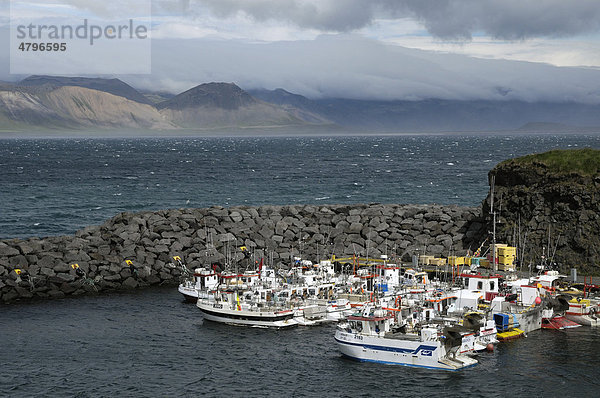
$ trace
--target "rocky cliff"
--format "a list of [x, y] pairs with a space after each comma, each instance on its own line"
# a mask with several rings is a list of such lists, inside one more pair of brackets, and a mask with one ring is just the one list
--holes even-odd
[[[495, 180], [495, 209], [498, 217], [497, 228], [497, 241], [519, 245], [523, 253], [522, 262], [524, 266], [540, 264], [543, 255], [547, 261], [552, 261], [564, 272], [571, 268], [576, 268], [584, 274], [599, 274], [600, 266], [600, 151], [588, 149], [559, 151], [558, 150], [504, 161], [489, 172], [490, 183]], [[483, 211], [491, 232], [490, 198], [489, 194], [483, 204]]]
[[[478, 208], [430, 205], [389, 205], [373, 204], [316, 206], [308, 205], [189, 209], [120, 214], [100, 225], [88, 227], [71, 236], [5, 240], [0, 242], [0, 301], [7, 302], [22, 298], [52, 298], [166, 283], [175, 284], [179, 282], [180, 269], [169, 265], [173, 256], [180, 256], [189, 268], [208, 266], [215, 262], [226, 263], [226, 256], [233, 264], [245, 257], [238, 247], [246, 246], [256, 259], [264, 258], [269, 265], [289, 266], [292, 255], [315, 261], [332, 256], [356, 255], [374, 257], [386, 254], [397, 260], [410, 261], [412, 254], [448, 255], [476, 245], [483, 231]], [[125, 260], [131, 260], [133, 267], [129, 267]]]

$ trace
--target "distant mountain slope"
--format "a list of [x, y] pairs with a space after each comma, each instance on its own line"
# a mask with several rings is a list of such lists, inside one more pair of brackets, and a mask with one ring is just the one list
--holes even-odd
[[34, 126], [56, 128], [60, 127], [73, 128], [97, 127], [102, 128], [136, 128], [169, 129], [176, 127], [171, 123], [163, 118], [154, 107], [108, 93], [82, 87], [68, 86], [53, 88], [46, 87], [41, 90], [30, 90], [26, 87], [0, 91], [0, 120], [4, 119], [6, 125], [9, 122], [25, 125]]
[[260, 101], [253, 97], [233, 83], [209, 83], [199, 85], [155, 106], [164, 116], [178, 125], [191, 128], [196, 127], [210, 128], [235, 126], [240, 127], [296, 125], [306, 124], [306, 121], [290, 112], [276, 105]]
[[210, 107], [234, 110], [244, 106], [254, 105], [257, 101], [253, 97], [233, 83], [217, 83], [213, 82], [199, 85], [188, 90], [164, 102], [157, 104], [157, 109], [164, 109], [179, 110], [197, 107]]
[[319, 104], [303, 96], [289, 92], [281, 88], [273, 90], [260, 89], [248, 90], [249, 94], [263, 101], [281, 106], [298, 117], [311, 123], [330, 124], [334, 123], [325, 116], [325, 112]]
[[494, 101], [476, 100], [468, 101], [429, 99], [418, 101], [394, 101], [358, 100], [339, 98], [332, 98], [312, 100], [300, 95], [290, 93], [282, 89], [270, 90], [248, 90], [255, 97], [281, 106], [290, 105], [298, 109], [314, 114], [339, 125], [351, 128], [406, 132], [415, 131], [470, 131], [515, 130], [530, 122], [559, 123], [575, 126], [600, 126], [600, 106], [569, 102], [563, 103], [511, 101]]
[[79, 129], [92, 127], [109, 128], [169, 129], [176, 128], [198, 129], [260, 127], [307, 126], [318, 125], [326, 127], [334, 125], [346, 131], [363, 132], [418, 132], [514, 130], [544, 132], [600, 131], [600, 112], [600, 106], [569, 102], [555, 102], [492, 101], [476, 100], [466, 101], [430, 99], [418, 101], [384, 101], [335, 98], [313, 100], [281, 89], [271, 90], [258, 89], [248, 92], [232, 83], [210, 83], [202, 84], [177, 95], [148, 92], [142, 94], [127, 84], [117, 79], [32, 76], [18, 83], [0, 82], [0, 128], [15, 128], [22, 126]]
[[152, 105], [152, 102], [138, 91], [124, 82], [118, 79], [91, 78], [33, 75], [19, 82], [18, 85], [23, 86], [38, 86], [49, 85], [54, 87], [71, 86], [83, 87], [96, 90], [101, 91], [125, 98], [139, 103]]

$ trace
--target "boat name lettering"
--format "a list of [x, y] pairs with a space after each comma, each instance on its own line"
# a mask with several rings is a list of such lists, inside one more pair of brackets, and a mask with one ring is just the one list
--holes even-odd
[[222, 304], [214, 304], [213, 307], [216, 308], [223, 308]]

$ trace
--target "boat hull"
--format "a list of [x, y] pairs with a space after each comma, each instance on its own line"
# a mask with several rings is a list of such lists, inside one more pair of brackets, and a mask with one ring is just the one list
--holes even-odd
[[543, 318], [542, 323], [542, 329], [557, 330], [564, 330], [564, 329], [580, 327], [582, 325], [562, 316], [556, 316], [551, 318]]
[[181, 285], [178, 287], [178, 291], [184, 296], [185, 301], [194, 303], [197, 302], [198, 298], [198, 292], [195, 288], [191, 288]]
[[466, 356], [458, 355], [453, 359], [445, 357], [443, 348], [439, 342], [433, 341], [408, 340], [389, 338], [367, 336], [336, 330], [335, 340], [342, 355], [354, 360], [434, 369], [440, 369], [453, 371], [476, 365], [477, 361]]
[[600, 325], [600, 317], [593, 315], [593, 316], [585, 314], [572, 314], [566, 313], [566, 317], [572, 321], [577, 323], [580, 325], [595, 327], [599, 327]]
[[295, 313], [291, 310], [276, 312], [267, 311], [263, 312], [259, 311], [252, 311], [224, 309], [212, 304], [206, 304], [199, 301], [197, 306], [203, 314], [205, 319], [210, 321], [239, 326], [261, 327], [268, 328], [275, 328], [279, 329], [293, 327], [298, 325], [297, 321], [293, 319]]

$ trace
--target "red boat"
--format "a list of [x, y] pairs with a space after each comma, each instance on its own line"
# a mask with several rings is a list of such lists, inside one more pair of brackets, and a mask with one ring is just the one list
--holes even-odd
[[581, 325], [574, 322], [568, 319], [563, 316], [558, 315], [550, 318], [542, 318], [542, 326], [541, 324], [542, 329], [564, 330], [564, 329], [580, 327]]

